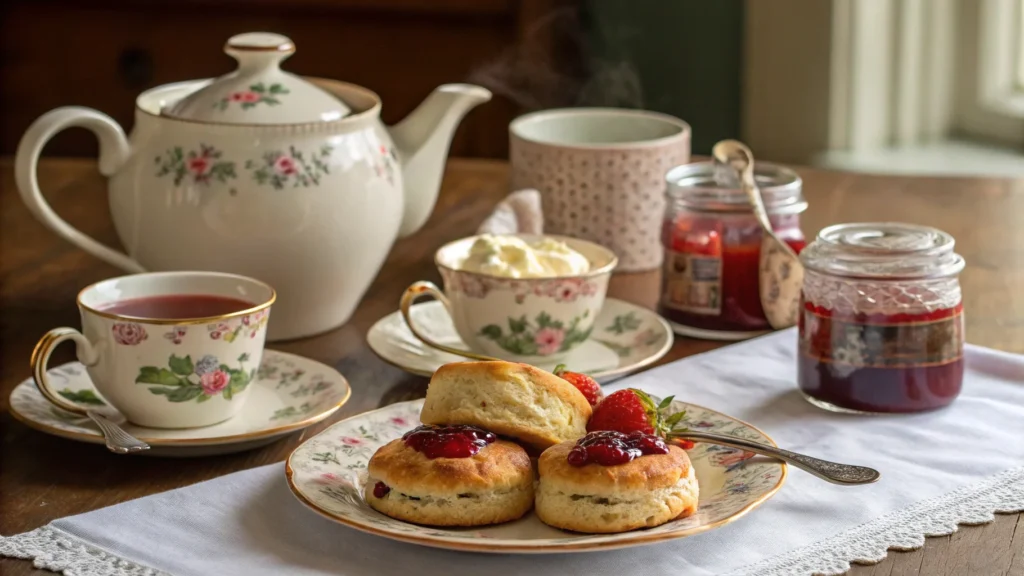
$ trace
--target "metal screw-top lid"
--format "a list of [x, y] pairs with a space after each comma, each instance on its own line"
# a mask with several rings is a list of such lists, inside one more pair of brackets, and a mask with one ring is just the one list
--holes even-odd
[[908, 280], [955, 276], [964, 268], [964, 259], [953, 251], [955, 240], [947, 233], [931, 227], [902, 223], [850, 223], [831, 226], [822, 230], [814, 241], [801, 252], [801, 260], [806, 268], [822, 273], [850, 278]]
[[238, 69], [215, 80], [178, 101], [171, 103], [162, 111], [164, 115], [201, 122], [239, 124], [295, 124], [334, 121], [349, 115], [352, 110], [337, 97], [300, 77], [281, 70], [279, 64], [295, 52], [295, 45], [288, 37], [273, 33], [256, 32], [237, 35], [229, 39], [224, 50], [238, 61]]

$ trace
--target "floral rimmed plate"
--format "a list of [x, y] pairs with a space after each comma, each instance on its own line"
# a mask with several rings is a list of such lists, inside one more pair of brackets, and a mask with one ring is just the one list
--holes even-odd
[[[699, 443], [689, 454], [698, 478], [700, 493], [698, 510], [694, 515], [654, 528], [617, 534], [589, 535], [561, 531], [544, 525], [532, 512], [520, 520], [490, 527], [459, 529], [426, 527], [393, 519], [377, 512], [366, 504], [362, 495], [367, 463], [376, 449], [418, 425], [422, 400], [395, 404], [338, 422], [300, 445], [288, 458], [286, 468], [289, 486], [298, 499], [313, 510], [342, 524], [370, 533], [405, 542], [447, 549], [497, 553], [555, 553], [622, 548], [689, 536], [717, 528], [737, 519], [770, 498], [783, 485], [787, 472], [786, 465], [780, 462], [750, 458], [751, 454], [732, 449]], [[775, 445], [770, 437], [747, 423], [699, 406], [675, 402], [672, 409], [688, 411], [683, 424], [694, 429], [733, 435]]]
[[[665, 355], [672, 346], [673, 334], [667, 322], [653, 311], [618, 299], [607, 298], [595, 322], [590, 338], [573, 351], [561, 362], [573, 370], [586, 373], [603, 383], [628, 374], [653, 363]], [[367, 333], [367, 340], [372, 350], [383, 360], [411, 373], [429, 377], [438, 367], [451, 362], [465, 361], [466, 358], [437, 350], [425, 344], [412, 334], [400, 313], [396, 311], [375, 323]], [[425, 335], [443, 344], [460, 349], [467, 349], [454, 327], [442, 304], [436, 301], [413, 305], [410, 312], [416, 324]], [[557, 362], [537, 366], [547, 370], [555, 369]]]
[[[139, 454], [161, 456], [200, 456], [238, 452], [264, 445], [284, 435], [307, 427], [328, 417], [347, 401], [351, 393], [348, 381], [330, 366], [291, 354], [266, 349], [256, 379], [250, 384], [252, 391], [240, 414], [227, 421], [212, 426], [184, 429], [157, 429], [123, 423], [125, 431], [151, 444], [151, 449]], [[11, 411], [14, 417], [31, 427], [56, 436], [97, 444], [105, 443], [100, 433], [90, 420], [55, 407], [42, 396], [32, 380], [28, 379], [14, 388], [9, 399]], [[62, 396], [71, 401], [100, 411], [119, 424], [125, 418], [98, 395], [83, 365], [77, 361], [49, 369], [50, 378]]]

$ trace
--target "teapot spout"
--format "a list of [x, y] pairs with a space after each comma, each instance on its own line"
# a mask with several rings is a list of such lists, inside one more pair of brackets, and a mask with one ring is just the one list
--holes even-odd
[[475, 106], [491, 99], [491, 92], [484, 88], [468, 84], [446, 84], [437, 88], [408, 116], [389, 130], [397, 147], [402, 165], [404, 188], [404, 212], [399, 233], [401, 237], [408, 236], [421, 228], [428, 218], [436, 202], [451, 140], [457, 126], [466, 113]]

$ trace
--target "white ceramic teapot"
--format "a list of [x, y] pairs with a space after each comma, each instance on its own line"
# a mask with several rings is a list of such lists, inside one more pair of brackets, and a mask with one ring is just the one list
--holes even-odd
[[[38, 219], [61, 236], [102, 260], [131, 272], [149, 270], [213, 270], [256, 277], [274, 286], [279, 295], [268, 337], [278, 340], [313, 335], [344, 324], [376, 275], [395, 239], [415, 232], [425, 223], [436, 201], [450, 141], [459, 121], [471, 108], [490, 99], [491, 94], [481, 87], [459, 84], [440, 86], [404, 121], [387, 130], [379, 119], [381, 101], [375, 93], [349, 83], [320, 79], [305, 79], [283, 72], [278, 65], [296, 49], [288, 38], [271, 33], [250, 33], [232, 37], [224, 49], [240, 63], [236, 71], [222, 78], [169, 84], [143, 92], [136, 100], [135, 127], [128, 139], [116, 121], [98, 111], [80, 107], [59, 108], [40, 117], [22, 137], [16, 156], [16, 180], [23, 200]], [[53, 212], [37, 187], [36, 166], [42, 147], [57, 132], [74, 125], [94, 131], [100, 142], [99, 172], [109, 177], [109, 202], [114, 224], [127, 254], [112, 249], [79, 232]]]

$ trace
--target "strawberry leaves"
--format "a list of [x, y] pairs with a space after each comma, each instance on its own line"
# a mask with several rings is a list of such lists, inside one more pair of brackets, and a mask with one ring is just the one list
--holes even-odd
[[638, 389], [629, 389], [635, 394], [647, 413], [648, 420], [654, 430], [654, 434], [666, 439], [672, 433], [685, 431], [687, 428], [677, 428], [678, 424], [685, 418], [686, 411], [684, 410], [673, 413], [668, 413], [674, 399], [674, 395], [666, 397], [656, 404], [654, 400], [648, 393]]
[[665, 421], [666, 425], [672, 430], [675, 431], [676, 426], [686, 415], [686, 411], [684, 410], [675, 413], [669, 416]]

